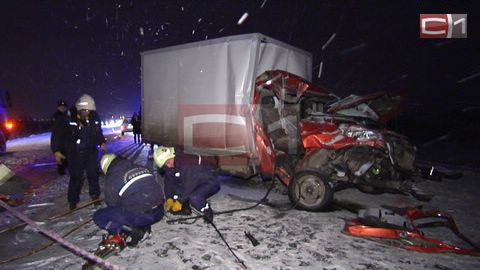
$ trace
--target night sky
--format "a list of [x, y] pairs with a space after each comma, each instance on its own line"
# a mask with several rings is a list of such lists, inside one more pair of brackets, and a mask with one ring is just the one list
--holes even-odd
[[[408, 95], [407, 110], [428, 110], [433, 111], [480, 106], [480, 46], [478, 28], [480, 9], [473, 8], [477, 1], [415, 0], [377, 1], [337, 0], [333, 1], [313, 0], [258, 0], [238, 1], [234, 0], [120, 1], [44, 1], [2, 0], [0, 4], [0, 67], [0, 89], [11, 91], [13, 106], [9, 112], [14, 115], [26, 115], [38, 118], [48, 117], [54, 112], [58, 99], [64, 99], [71, 104], [83, 93], [91, 94], [96, 99], [98, 112], [105, 117], [114, 114], [131, 114], [140, 108], [140, 52], [168, 46], [238, 34], [259, 32], [311, 52], [314, 56], [313, 82], [328, 88], [337, 95], [345, 96], [351, 93], [364, 94], [379, 91], [405, 91]], [[468, 13], [468, 39], [419, 39], [419, 13]], [[249, 15], [241, 25], [237, 23], [246, 11]], [[318, 78], [319, 63], [323, 61], [322, 77]], [[335, 35], [324, 51], [322, 48], [334, 33]]]

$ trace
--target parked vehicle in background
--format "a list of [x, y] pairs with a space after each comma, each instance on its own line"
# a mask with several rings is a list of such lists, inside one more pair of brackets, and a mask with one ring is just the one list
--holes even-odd
[[410, 184], [408, 179], [414, 172], [415, 149], [405, 137], [385, 129], [385, 123], [397, 112], [403, 99], [400, 95], [377, 93], [365, 97], [351, 96], [341, 99], [329, 91], [311, 84], [312, 58], [310, 53], [260, 34], [246, 34], [180, 45], [142, 53], [142, 127], [144, 140], [149, 143], [170, 146], [176, 144], [182, 145], [186, 152], [212, 156], [222, 170], [246, 178], [259, 173], [263, 178], [276, 178], [289, 188], [289, 198], [296, 208], [314, 211], [327, 209], [332, 202], [334, 192], [346, 187], [354, 186], [366, 192], [381, 192], [385, 191], [404, 192], [400, 189]]
[[121, 133], [122, 137], [126, 132], [133, 132], [133, 127], [131, 123], [131, 118], [124, 117], [122, 124], [120, 126]]
[[7, 108], [12, 106], [11, 105], [11, 100], [10, 95], [8, 91], [0, 90], [0, 154], [5, 153], [6, 151], [6, 143], [12, 130], [13, 130], [15, 125], [13, 121], [9, 120], [7, 116]]

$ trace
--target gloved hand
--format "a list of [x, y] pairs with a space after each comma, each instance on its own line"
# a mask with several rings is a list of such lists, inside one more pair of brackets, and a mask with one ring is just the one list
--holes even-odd
[[54, 152], [54, 156], [56, 160], [57, 164], [62, 164], [62, 160], [67, 158], [59, 151], [56, 152]]
[[101, 146], [101, 150], [102, 154], [106, 154], [107, 150], [106, 148], [106, 144], [104, 143], [102, 143]]
[[181, 202], [177, 200], [175, 200], [172, 206], [171, 211], [174, 212], [178, 212], [182, 210], [182, 206], [183, 207]]
[[173, 206], [174, 202], [175, 201], [171, 198], [169, 198], [165, 201], [164, 206], [164, 210], [167, 212], [171, 210]]
[[181, 211], [183, 206], [181, 202], [177, 200], [173, 200], [172, 198], [168, 198], [165, 203], [164, 206], [165, 211], [177, 212]]

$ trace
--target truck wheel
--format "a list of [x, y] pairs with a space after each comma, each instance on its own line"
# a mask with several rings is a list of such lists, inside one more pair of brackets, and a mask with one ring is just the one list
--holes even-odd
[[297, 209], [301, 209], [309, 211], [319, 211], [326, 210], [331, 204], [333, 200], [333, 191], [329, 183], [328, 178], [320, 173], [307, 171], [304, 171], [297, 174], [293, 180], [291, 180], [288, 187], [289, 191], [289, 199], [293, 203]]

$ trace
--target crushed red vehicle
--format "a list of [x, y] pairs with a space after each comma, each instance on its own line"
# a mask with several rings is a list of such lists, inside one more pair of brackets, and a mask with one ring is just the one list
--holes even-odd
[[178, 45], [142, 52], [142, 129], [144, 142], [160, 145], [181, 145], [188, 153], [211, 157], [223, 171], [246, 178], [259, 174], [265, 178], [277, 178], [288, 187], [290, 200], [298, 209], [315, 210], [324, 210], [332, 203], [334, 192], [347, 187], [355, 187], [368, 192], [381, 192], [388, 191], [419, 194], [410, 177], [415, 172], [415, 148], [406, 137], [386, 129], [384, 124], [400, 109], [403, 99], [402, 95], [387, 93], [376, 93], [361, 97], [353, 95], [342, 99], [326, 89], [310, 84], [313, 58], [310, 53], [259, 33], [252, 33]]
[[254, 102], [256, 142], [260, 157], [260, 168], [262, 173], [276, 175], [289, 189], [289, 198], [297, 208], [316, 211], [328, 208], [332, 202], [334, 192], [349, 187], [356, 187], [363, 191], [375, 193], [384, 191], [409, 193], [413, 186], [412, 176], [415, 172], [415, 148], [406, 137], [386, 129], [385, 125], [399, 110], [404, 96], [385, 93], [376, 93], [362, 97], [353, 95], [341, 99], [324, 89], [316, 87], [302, 78], [284, 71], [275, 70], [265, 72], [257, 78]]

